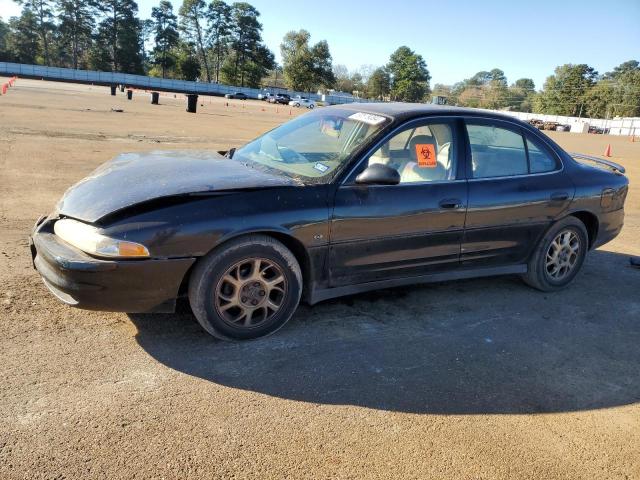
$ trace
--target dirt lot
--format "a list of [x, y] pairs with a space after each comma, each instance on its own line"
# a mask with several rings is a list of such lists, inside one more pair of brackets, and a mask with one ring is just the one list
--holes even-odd
[[182, 97], [162, 96], [160, 106], [151, 106], [148, 93], [135, 92], [133, 101], [109, 96], [107, 88], [20, 80], [0, 102], [0, 478], [447, 478], [460, 479], [529, 478], [640, 479], [640, 270], [628, 267], [628, 254], [640, 255], [640, 145], [625, 138], [559, 133], [553, 135], [565, 148], [600, 155], [611, 142], [614, 160], [627, 166], [631, 183], [625, 228], [619, 238], [590, 255], [576, 283], [563, 293], [548, 295], [532, 290], [511, 277], [455, 282], [372, 293], [301, 308], [288, 326], [271, 338], [242, 344], [221, 343], [205, 335], [190, 315], [132, 315], [78, 311], [60, 304], [49, 294], [30, 265], [26, 236], [38, 215], [49, 212], [65, 189], [103, 162], [123, 151], [158, 149], [216, 148], [236, 145], [289, 118], [289, 108], [247, 102], [204, 99], [197, 115], [186, 114]]

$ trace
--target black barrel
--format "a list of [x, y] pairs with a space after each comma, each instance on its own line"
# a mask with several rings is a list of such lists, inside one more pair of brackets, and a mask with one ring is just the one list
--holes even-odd
[[158, 105], [159, 103], [159, 92], [151, 92], [151, 103], [155, 105]]
[[117, 86], [112, 84], [110, 87], [111, 91], [111, 95], [114, 96], [116, 96], [116, 92]]
[[127, 91], [127, 98], [128, 100], [132, 100], [133, 92], [133, 90], [129, 89]]
[[197, 94], [187, 94], [187, 112], [192, 113], [196, 113], [197, 106], [198, 96]]

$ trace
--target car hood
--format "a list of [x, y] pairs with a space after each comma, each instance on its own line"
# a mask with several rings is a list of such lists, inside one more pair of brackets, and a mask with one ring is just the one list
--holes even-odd
[[217, 153], [190, 151], [154, 151], [141, 153], [129, 153], [123, 154], [99, 167], [87, 177], [68, 189], [58, 204], [56, 213], [88, 222], [96, 222], [105, 216], [138, 204], [161, 198], [191, 194], [261, 188], [290, 185], [299, 185], [296, 181], [285, 176], [273, 175], [254, 169], [238, 161], [230, 160]]

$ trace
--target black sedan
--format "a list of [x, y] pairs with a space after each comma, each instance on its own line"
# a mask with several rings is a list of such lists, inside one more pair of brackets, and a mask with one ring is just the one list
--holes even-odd
[[270, 101], [268, 102], [277, 104], [288, 105], [291, 100], [291, 99], [290, 95], [281, 93], [278, 93], [273, 97], [268, 100]]
[[245, 93], [239, 92], [233, 92], [235, 93], [225, 94], [225, 98], [229, 99], [233, 99], [246, 100], [249, 98]]
[[330, 298], [386, 287], [513, 273], [538, 290], [555, 291], [569, 284], [580, 270], [587, 252], [613, 239], [621, 231], [628, 183], [621, 166], [594, 158], [578, 161], [534, 127], [509, 117], [470, 109], [390, 103], [330, 107], [312, 111], [278, 127], [242, 147], [225, 152], [163, 151], [124, 154], [105, 164], [66, 192], [53, 213], [37, 221], [30, 242], [34, 264], [50, 290], [62, 301], [79, 308], [132, 312], [173, 312], [177, 297], [186, 296], [202, 328], [219, 338], [248, 339], [272, 333], [289, 321], [301, 299], [311, 304]]

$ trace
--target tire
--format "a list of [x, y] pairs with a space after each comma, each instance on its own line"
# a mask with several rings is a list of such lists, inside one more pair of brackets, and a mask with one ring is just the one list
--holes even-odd
[[316, 106], [314, 104], [310, 104], [308, 108], [311, 109], [312, 109]]
[[299, 103], [295, 103], [294, 106], [294, 107], [299, 108], [300, 106], [300, 104]]
[[545, 292], [560, 290], [572, 282], [580, 270], [585, 259], [589, 244], [588, 234], [585, 225], [577, 218], [570, 216], [555, 223], [547, 232], [536, 247], [528, 264], [528, 271], [522, 278], [529, 286]]
[[225, 340], [243, 340], [257, 338], [274, 333], [291, 318], [299, 303], [303, 286], [301, 269], [294, 255], [280, 242], [270, 236], [254, 234], [232, 240], [215, 249], [198, 262], [189, 279], [188, 297], [194, 314], [201, 326], [212, 336]]

